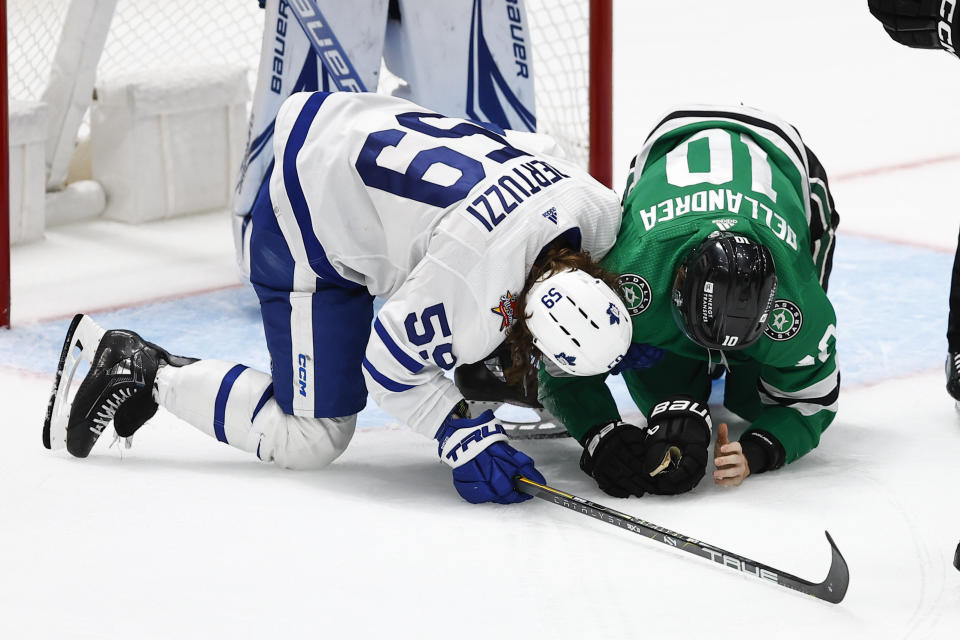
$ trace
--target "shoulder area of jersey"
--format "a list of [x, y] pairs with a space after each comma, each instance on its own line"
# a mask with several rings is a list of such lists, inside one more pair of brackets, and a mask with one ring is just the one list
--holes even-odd
[[622, 360], [630, 345], [632, 332], [631, 320], [623, 301], [604, 281], [576, 268], [549, 275], [535, 282], [526, 296], [527, 325], [533, 337], [533, 343], [548, 361], [567, 374], [579, 376], [595, 375], [607, 372]]

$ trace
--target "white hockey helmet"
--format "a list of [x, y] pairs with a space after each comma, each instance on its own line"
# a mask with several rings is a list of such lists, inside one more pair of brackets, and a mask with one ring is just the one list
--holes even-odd
[[579, 376], [596, 375], [610, 370], [624, 357], [631, 342], [632, 324], [625, 305], [607, 284], [581, 270], [572, 269], [551, 275], [534, 283], [526, 297], [527, 326], [533, 337], [533, 343], [547, 359], [566, 373]]

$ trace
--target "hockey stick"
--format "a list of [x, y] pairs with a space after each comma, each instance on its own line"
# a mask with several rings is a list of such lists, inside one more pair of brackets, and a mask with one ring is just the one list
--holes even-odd
[[516, 487], [519, 491], [608, 523], [698, 556], [706, 558], [724, 566], [808, 595], [833, 603], [839, 603], [845, 596], [849, 581], [849, 571], [845, 561], [828, 532], [824, 532], [831, 548], [832, 560], [826, 579], [819, 583], [813, 583], [742, 556], [724, 550], [654, 524], [616, 511], [585, 499], [530, 480], [522, 476], [516, 476]]

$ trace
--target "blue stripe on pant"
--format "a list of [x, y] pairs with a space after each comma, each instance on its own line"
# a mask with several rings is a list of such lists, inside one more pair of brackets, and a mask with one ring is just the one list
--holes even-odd
[[[361, 367], [373, 317], [373, 297], [363, 286], [341, 279], [331, 282], [317, 278], [315, 292], [302, 292], [294, 295], [311, 295], [308, 319], [297, 318], [298, 335], [291, 321], [294, 260], [277, 223], [269, 193], [269, 181], [265, 181], [253, 209], [253, 231], [251, 239], [251, 281], [260, 300], [261, 312], [268, 349], [272, 360], [271, 368], [275, 397], [284, 413], [294, 414], [294, 396], [307, 397], [309, 391], [313, 396], [313, 417], [342, 417], [357, 413], [365, 406], [367, 393]], [[294, 352], [294, 345], [311, 345], [308, 353]], [[304, 326], [310, 327], [308, 335], [303, 335]]]
[[225, 432], [225, 424], [226, 406], [233, 386], [237, 379], [248, 367], [238, 364], [231, 368], [224, 377], [215, 400], [214, 417], [214, 432], [218, 441], [229, 444]]

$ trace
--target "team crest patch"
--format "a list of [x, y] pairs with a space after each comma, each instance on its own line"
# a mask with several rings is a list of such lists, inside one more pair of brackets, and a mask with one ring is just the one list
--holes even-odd
[[503, 331], [510, 327], [515, 320], [516, 316], [517, 297], [508, 290], [505, 294], [501, 296], [498, 306], [491, 308], [491, 312], [501, 317], [500, 331]]
[[802, 327], [803, 317], [799, 307], [789, 300], [777, 299], [774, 303], [764, 330], [765, 335], [775, 341], [784, 341], [793, 338]]
[[634, 274], [623, 274], [618, 278], [617, 283], [630, 316], [635, 316], [641, 314], [650, 306], [652, 299], [651, 289], [647, 281], [643, 278]]

